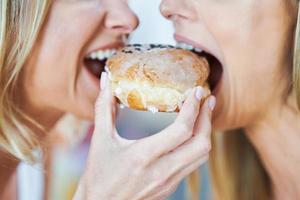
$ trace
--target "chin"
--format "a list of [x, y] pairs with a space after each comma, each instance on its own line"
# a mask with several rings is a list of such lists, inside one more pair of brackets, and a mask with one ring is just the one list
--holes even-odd
[[80, 116], [78, 117], [82, 119], [83, 119], [83, 120], [94, 121], [95, 115], [94, 117], [94, 112], [92, 113], [84, 113]]
[[94, 121], [94, 107], [95, 101], [90, 102], [92, 103], [78, 103], [74, 105], [78, 105], [77, 106], [67, 112], [77, 117], [78, 118], [83, 120]]
[[71, 113], [78, 118], [82, 119], [83, 120], [94, 121], [94, 113], [90, 113], [84, 112], [86, 113], [80, 112], [76, 111], [78, 112], [75, 112]]

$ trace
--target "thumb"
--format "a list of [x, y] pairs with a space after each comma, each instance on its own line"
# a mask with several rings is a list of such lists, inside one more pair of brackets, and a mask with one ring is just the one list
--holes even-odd
[[93, 132], [103, 135], [111, 135], [115, 130], [115, 115], [116, 117], [115, 110], [116, 110], [115, 105], [116, 104], [115, 99], [112, 94], [110, 81], [108, 80], [108, 76], [106, 72], [102, 72], [100, 82], [100, 93], [96, 101], [95, 108], [95, 131]]

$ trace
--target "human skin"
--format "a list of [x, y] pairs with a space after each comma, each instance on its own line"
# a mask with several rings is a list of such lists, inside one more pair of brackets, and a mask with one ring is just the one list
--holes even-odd
[[96, 104], [95, 129], [85, 172], [81, 180], [74, 199], [76, 200], [111, 199], [118, 199], [155, 200], [166, 199], [169, 195], [173, 193], [181, 181], [189, 174], [195, 170], [202, 164], [207, 161], [210, 148], [210, 140], [212, 111], [215, 105], [215, 97], [211, 96], [205, 101], [200, 110], [201, 96], [205, 93], [201, 87], [194, 88], [185, 101], [175, 122], [161, 132], [147, 138], [135, 141], [131, 141], [121, 138], [118, 134], [115, 125], [115, 100], [112, 96], [110, 83], [107, 79], [107, 75], [103, 76], [101, 83], [101, 91]]
[[88, 72], [84, 66], [84, 58], [91, 52], [100, 49], [115, 49], [119, 48], [124, 44], [122, 38], [132, 32], [138, 26], [138, 19], [129, 8], [126, 0], [94, 0], [90, 1], [58, 0], [53, 2], [48, 19], [25, 67], [24, 68], [23, 79], [25, 102], [24, 109], [31, 114], [34, 118], [39, 119], [43, 125], [48, 124], [48, 127], [52, 127], [54, 123], [60, 115], [66, 112], [70, 112], [82, 118], [93, 120], [94, 116], [94, 105], [99, 92], [99, 80]]
[[223, 63], [223, 72], [222, 77], [213, 93], [219, 101], [213, 116], [213, 126], [215, 130], [224, 131], [239, 128], [244, 128], [248, 137], [257, 150], [272, 181], [272, 188], [274, 199], [300, 199], [300, 176], [299, 172], [300, 164], [300, 122], [300, 115], [296, 105], [295, 94], [290, 93], [293, 33], [297, 13], [297, 2], [292, 0], [230, 0], [226, 1], [208, 0], [163, 0], [160, 8], [163, 15], [174, 23], [175, 31], [175, 39], [178, 41], [201, 46], [217, 57]]
[[[64, 0], [57, 0], [53, 2], [48, 18], [45, 23], [38, 39], [24, 67], [21, 75], [23, 88], [20, 88], [18, 97], [22, 102], [24, 112], [31, 116], [49, 132], [62, 115], [66, 112], [74, 113], [80, 117], [92, 120], [94, 115], [94, 104], [99, 92], [99, 81], [89, 75], [83, 66], [82, 59], [89, 52], [107, 45], [113, 44], [114, 49], [123, 45], [122, 37], [133, 31], [138, 26], [138, 19], [129, 8], [126, 1], [122, 0], [102, 1], [86, 1]], [[7, 181], [14, 172], [18, 163], [15, 159], [5, 158], [2, 155], [0, 159], [1, 167], [1, 184]], [[42, 135], [37, 131], [38, 136]]]
[[[105, 48], [118, 48], [124, 45], [122, 39], [134, 30], [138, 24], [138, 20], [128, 7], [126, 0], [57, 0], [52, 3], [50, 12], [37, 41], [21, 73], [21, 86], [19, 96], [22, 102], [23, 110], [50, 132], [54, 125], [64, 113], [71, 113], [83, 119], [95, 120], [95, 126], [86, 168], [80, 180], [80, 184], [74, 198], [77, 200], [110, 199], [162, 199], [171, 194], [183, 178], [207, 161], [210, 148], [211, 118], [216, 101], [213, 96], [209, 97], [200, 110], [200, 100], [203, 93], [203, 88], [199, 87], [192, 91], [174, 123], [159, 133], [151, 137], [137, 141], [128, 141], [119, 137], [115, 129], [115, 101], [111, 94], [109, 83], [101, 76], [100, 80], [85, 68], [83, 60], [92, 51]], [[0, 181], [5, 191], [0, 195], [10, 193], [4, 186], [8, 185], [18, 163], [1, 159], [0, 162], [9, 167], [10, 171], [0, 166]], [[36, 132], [41, 141], [45, 141], [44, 133]], [[102, 90], [100, 90], [99, 83], [101, 79]], [[129, 172], [134, 174], [128, 177]]]

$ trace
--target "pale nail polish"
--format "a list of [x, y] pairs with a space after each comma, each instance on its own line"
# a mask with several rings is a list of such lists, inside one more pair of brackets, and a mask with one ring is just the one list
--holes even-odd
[[101, 75], [100, 82], [100, 86], [101, 90], [104, 90], [107, 84], [107, 73], [106, 72], [102, 72]]
[[195, 94], [196, 99], [200, 101], [202, 99], [204, 92], [203, 88], [201, 86], [197, 86], [199, 87], [196, 87]]
[[216, 98], [213, 96], [211, 96], [210, 98], [209, 96], [208, 105], [211, 111], [213, 111], [215, 107], [216, 103]]

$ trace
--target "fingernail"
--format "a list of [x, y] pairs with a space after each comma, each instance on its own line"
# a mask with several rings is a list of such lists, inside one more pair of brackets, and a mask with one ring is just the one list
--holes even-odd
[[208, 105], [211, 111], [213, 111], [215, 107], [216, 103], [216, 98], [214, 96], [210, 96], [208, 101]]
[[201, 86], [197, 86], [199, 87], [196, 87], [195, 94], [196, 99], [200, 101], [202, 99], [204, 92], [203, 88]]
[[102, 72], [101, 75], [100, 82], [100, 86], [101, 90], [104, 90], [107, 85], [107, 73], [106, 72]]

